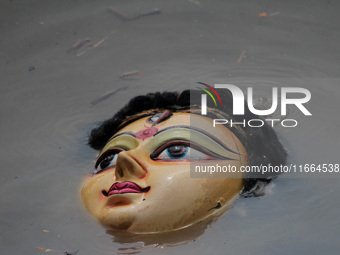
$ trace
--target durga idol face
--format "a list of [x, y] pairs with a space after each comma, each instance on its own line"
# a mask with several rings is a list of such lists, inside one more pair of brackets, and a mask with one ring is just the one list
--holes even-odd
[[[197, 162], [208, 165], [212, 162], [220, 164], [226, 164], [238, 167], [247, 164], [247, 152], [236, 136], [228, 129], [222, 125], [212, 127], [212, 120], [203, 116], [187, 113], [176, 112], [162, 119], [162, 113], [136, 120], [123, 128], [111, 137], [99, 154], [95, 167], [95, 172], [85, 178], [81, 192], [81, 197], [88, 211], [104, 225], [110, 228], [136, 233], [155, 233], [171, 231], [187, 227], [210, 217], [214, 217], [218, 212], [225, 211], [238, 196], [243, 186], [243, 179], [240, 173], [229, 173], [223, 178], [190, 178], [190, 162]], [[200, 123], [199, 127], [193, 126], [189, 123]]]

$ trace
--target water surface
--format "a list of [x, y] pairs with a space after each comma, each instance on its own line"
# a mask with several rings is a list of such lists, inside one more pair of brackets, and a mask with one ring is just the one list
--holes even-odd
[[[233, 254], [338, 254], [340, 227], [338, 217], [340, 210], [338, 195], [340, 191], [339, 175], [333, 174], [316, 177], [287, 175], [274, 181], [262, 198], [239, 198], [232, 209], [211, 225], [193, 241], [172, 247], [155, 245], [141, 242], [122, 243], [107, 232], [88, 215], [79, 200], [79, 190], [82, 177], [92, 169], [96, 153], [86, 146], [88, 133], [98, 122], [110, 117], [132, 97], [152, 91], [181, 90], [196, 81], [209, 82], [218, 79], [228, 82], [252, 82], [265, 97], [267, 84], [278, 79], [283, 83], [295, 78], [299, 86], [308, 88], [313, 96], [308, 108], [314, 116], [306, 117], [293, 110], [290, 115], [299, 120], [299, 126], [293, 129], [275, 128], [290, 155], [289, 161], [297, 164], [310, 163], [339, 163], [340, 138], [338, 134], [339, 85], [339, 2], [310, 0], [292, 1], [247, 0], [229, 1], [186, 0], [162, 1], [147, 0], [141, 1], [75, 1], [9, 1], [0, 2], [0, 68], [1, 76], [0, 111], [1, 175], [0, 242], [2, 254], [44, 254], [37, 247], [56, 250], [55, 254], [79, 250], [78, 254]], [[162, 13], [126, 22], [119, 19], [106, 9], [113, 6], [129, 16], [159, 8]], [[87, 43], [71, 55], [66, 52], [76, 42], [88, 38], [97, 46], [89, 51]], [[91, 101], [118, 88], [127, 88], [92, 106]], [[136, 70], [145, 73], [121, 79], [120, 74]], [[259, 17], [259, 13], [266, 13], [268, 17]]]

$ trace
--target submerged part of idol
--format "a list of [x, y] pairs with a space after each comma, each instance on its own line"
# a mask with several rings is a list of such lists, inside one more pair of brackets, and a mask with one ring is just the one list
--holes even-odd
[[[88, 143], [95, 149], [100, 150], [93, 173], [85, 178], [81, 192], [82, 199], [88, 211], [104, 225], [110, 228], [136, 233], [159, 233], [181, 229], [210, 218], [214, 218], [228, 209], [239, 194], [255, 194], [259, 183], [269, 182], [276, 175], [271, 173], [260, 179], [238, 172], [225, 174], [224, 178], [190, 178], [190, 162], [198, 162], [202, 165], [216, 164], [233, 166], [238, 169], [242, 166], [260, 164], [280, 165], [285, 163], [286, 153], [273, 130], [267, 125], [261, 128], [241, 127], [228, 127], [221, 125], [213, 127], [212, 118], [230, 117], [237, 119], [231, 112], [232, 99], [229, 93], [221, 93], [225, 101], [229, 100], [224, 109], [218, 110], [209, 107], [208, 116], [200, 116], [198, 94], [194, 91], [185, 91], [181, 94], [173, 93], [157, 93], [136, 97], [110, 119], [92, 131]], [[248, 110], [245, 118], [255, 118]]]

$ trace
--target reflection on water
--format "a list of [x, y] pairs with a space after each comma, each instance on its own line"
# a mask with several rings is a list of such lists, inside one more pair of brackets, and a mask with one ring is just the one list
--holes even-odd
[[[79, 200], [79, 185], [84, 175], [91, 170], [97, 154], [86, 146], [88, 133], [97, 122], [112, 116], [131, 97], [153, 91], [182, 90], [197, 81], [208, 82], [219, 80], [229, 83], [255, 82], [259, 97], [266, 98], [268, 83], [281, 79], [297, 78], [297, 84], [289, 85], [308, 88], [313, 96], [308, 106], [313, 115], [307, 118], [292, 108], [288, 117], [298, 119], [299, 125], [293, 129], [275, 127], [293, 163], [338, 163], [340, 140], [337, 130], [340, 124], [335, 109], [339, 108], [339, 58], [338, 53], [339, 37], [339, 2], [331, 1], [220, 1], [212, 3], [206, 0], [190, 1], [100, 1], [21, 1], [1, 1], [0, 8], [2, 38], [0, 44], [2, 85], [0, 89], [1, 143], [1, 237], [0, 245], [4, 254], [43, 254], [46, 249], [71, 252], [79, 250], [78, 254], [227, 254], [337, 254], [340, 247], [337, 240], [340, 230], [337, 219], [340, 212], [337, 195], [340, 191], [338, 175], [326, 175], [321, 178], [296, 178], [291, 174], [277, 179], [268, 187], [267, 194], [260, 198], [239, 198], [233, 208], [212, 224], [195, 231], [176, 236], [168, 242], [140, 236], [120, 237], [104, 229], [87, 215]], [[130, 17], [159, 8], [161, 13], [125, 22], [106, 10], [111, 6]], [[65, 53], [74, 43], [91, 37], [92, 46], [85, 44], [77, 50], [77, 54]], [[121, 87], [127, 87], [92, 106], [91, 102]], [[135, 70], [144, 76], [120, 78], [124, 74]], [[257, 16], [262, 12], [280, 14], [264, 17]], [[82, 55], [76, 55], [87, 49]]]
[[203, 234], [209, 223], [210, 222], [204, 221], [187, 228], [180, 230], [165, 233], [151, 234], [136, 234], [125, 232], [120, 231], [108, 230], [107, 233], [113, 237], [113, 241], [117, 243], [124, 244], [124, 246], [117, 249], [121, 251], [132, 249], [137, 250], [145, 246], [150, 246], [162, 248], [169, 247], [179, 246], [184, 245], [190, 242], [195, 241]]

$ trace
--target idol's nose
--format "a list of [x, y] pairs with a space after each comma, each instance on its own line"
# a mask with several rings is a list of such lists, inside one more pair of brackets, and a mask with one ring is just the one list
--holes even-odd
[[117, 179], [138, 179], [145, 176], [146, 172], [139, 164], [136, 160], [129, 155], [127, 151], [123, 151], [118, 154], [118, 156], [116, 164], [115, 174]]

